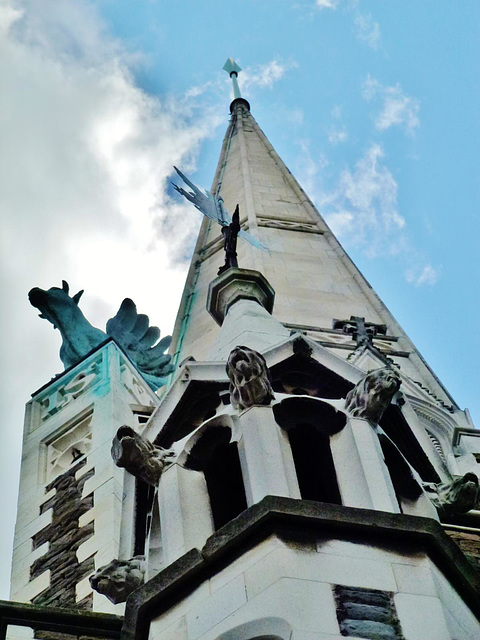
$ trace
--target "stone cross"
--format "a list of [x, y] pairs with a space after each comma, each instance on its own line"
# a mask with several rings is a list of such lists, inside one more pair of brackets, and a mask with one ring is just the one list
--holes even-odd
[[376, 336], [385, 336], [387, 332], [386, 325], [366, 322], [364, 317], [351, 316], [349, 320], [343, 320], [333, 319], [333, 329], [341, 329], [344, 333], [352, 335], [353, 339], [355, 339], [358, 347], [363, 346], [368, 344], [373, 345], [372, 338]]

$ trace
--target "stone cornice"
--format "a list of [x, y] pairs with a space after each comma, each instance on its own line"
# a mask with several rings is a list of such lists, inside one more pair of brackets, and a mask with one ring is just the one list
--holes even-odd
[[122, 640], [147, 640], [150, 621], [178, 602], [201, 583], [217, 573], [234, 559], [273, 533], [288, 533], [291, 538], [297, 534], [304, 539], [306, 534], [321, 532], [322, 537], [328, 536], [346, 540], [352, 539], [380, 546], [388, 540], [390, 544], [398, 541], [409, 544], [416, 550], [424, 551], [439, 568], [469, 606], [474, 614], [480, 619], [480, 580], [476, 572], [454, 542], [447, 536], [438, 522], [432, 519], [335, 505], [275, 496], [268, 496], [259, 503], [252, 506], [209, 538], [202, 550], [192, 549], [134, 592], [127, 600]]

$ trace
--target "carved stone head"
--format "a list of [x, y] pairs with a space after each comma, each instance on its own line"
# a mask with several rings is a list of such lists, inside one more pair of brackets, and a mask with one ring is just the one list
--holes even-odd
[[274, 397], [273, 390], [271, 386], [268, 369], [264, 357], [256, 351], [244, 346], [237, 346], [231, 352], [227, 362], [226, 369], [230, 382], [230, 394], [232, 406], [239, 411], [252, 406], [268, 405]]
[[477, 504], [479, 496], [479, 481], [477, 476], [473, 473], [468, 472], [463, 476], [455, 478], [452, 482], [439, 484], [425, 483], [424, 488], [427, 494], [441, 515], [461, 513], [465, 513], [474, 508]]
[[373, 371], [367, 374], [346, 396], [345, 407], [353, 416], [363, 418], [375, 423], [378, 423], [391, 401], [393, 396], [399, 389], [401, 382], [398, 374], [392, 369], [385, 367]]
[[98, 569], [89, 579], [92, 588], [98, 592], [104, 595], [114, 604], [125, 602], [128, 596], [136, 589], [143, 584], [145, 571], [145, 560], [144, 556], [136, 556], [128, 560], [120, 560], [114, 559], [108, 564]]
[[166, 467], [173, 462], [174, 452], [156, 446], [136, 432], [131, 428], [127, 426], [123, 426], [118, 429], [117, 433], [112, 442], [111, 454], [116, 466], [124, 468], [130, 473], [150, 485], [157, 486], [162, 473]]

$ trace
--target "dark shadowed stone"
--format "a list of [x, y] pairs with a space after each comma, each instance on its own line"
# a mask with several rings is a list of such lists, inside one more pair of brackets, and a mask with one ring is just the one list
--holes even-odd
[[394, 619], [391, 612], [383, 606], [373, 606], [368, 604], [354, 603], [350, 602], [345, 604], [343, 608], [345, 612], [346, 618], [361, 620], [370, 620], [387, 624], [392, 624]]
[[[77, 583], [95, 570], [93, 555], [80, 563], [76, 553], [81, 544], [94, 535], [94, 523], [90, 522], [83, 527], [79, 527], [79, 518], [93, 506], [93, 494], [82, 499], [82, 492], [86, 481], [94, 475], [94, 469], [90, 470], [79, 479], [75, 480], [75, 474], [88, 462], [84, 459], [73, 467], [58, 477], [46, 487], [45, 492], [56, 489], [55, 495], [39, 507], [41, 514], [52, 508], [52, 522], [32, 537], [33, 549], [37, 548], [46, 542], [50, 542], [48, 552], [33, 562], [30, 568], [30, 579], [32, 580], [50, 569], [50, 586], [31, 600], [35, 604], [77, 607], [75, 587]], [[86, 601], [83, 606], [88, 606]]]
[[403, 637], [393, 601], [393, 593], [376, 590], [353, 587], [346, 587], [342, 585], [335, 585], [334, 592], [337, 610], [337, 617], [342, 635], [368, 638], [372, 640], [402, 640]]
[[352, 601], [361, 604], [372, 606], [384, 607], [389, 605], [391, 600], [391, 596], [389, 592], [385, 592], [371, 589], [362, 589], [354, 587], [348, 587], [343, 586], [337, 587], [337, 591], [341, 589], [344, 601]]
[[348, 619], [341, 622], [341, 631], [343, 636], [353, 636], [356, 638], [365, 638], [369, 640], [400, 640], [404, 637], [397, 634], [396, 630], [390, 626], [379, 622], [364, 620], [348, 620]]

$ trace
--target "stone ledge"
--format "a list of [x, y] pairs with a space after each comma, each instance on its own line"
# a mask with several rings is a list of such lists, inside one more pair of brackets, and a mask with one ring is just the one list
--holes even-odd
[[98, 638], [119, 638], [120, 630], [122, 623], [122, 618], [116, 615], [97, 612], [81, 611], [74, 609], [41, 606], [23, 603], [0, 600], [0, 630], [5, 630], [8, 625], [13, 625], [29, 627], [36, 630], [60, 632]]
[[480, 581], [475, 571], [463, 554], [444, 532], [440, 524], [433, 519], [369, 510], [274, 496], [268, 496], [259, 503], [249, 508], [209, 538], [202, 550], [192, 549], [133, 593], [127, 600], [122, 640], [147, 640], [150, 620], [175, 604], [193, 590], [203, 581], [213, 576], [234, 559], [274, 532], [281, 532], [303, 537], [316, 532], [345, 540], [355, 538], [375, 544], [396, 541], [409, 544], [426, 552], [459, 592], [474, 614], [480, 621]]

